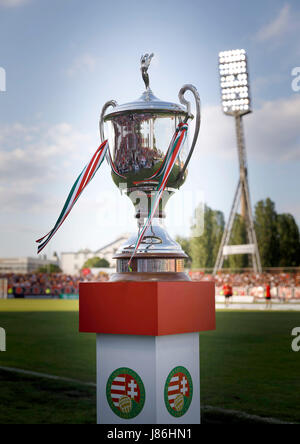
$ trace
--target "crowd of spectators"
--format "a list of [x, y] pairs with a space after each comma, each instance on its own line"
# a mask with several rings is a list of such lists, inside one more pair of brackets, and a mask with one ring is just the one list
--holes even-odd
[[107, 281], [109, 278], [107, 274], [102, 272], [97, 275], [87, 274], [83, 274], [76, 276], [72, 276], [61, 273], [40, 273], [23, 274], [0, 274], [0, 279], [7, 279], [7, 283], [8, 295], [21, 298], [27, 296], [33, 295], [40, 296], [44, 295], [57, 297], [62, 294], [78, 294], [79, 288], [79, 282], [90, 281]]
[[249, 295], [255, 298], [264, 296], [266, 288], [270, 287], [272, 297], [275, 297], [281, 299], [296, 299], [300, 298], [300, 271], [291, 273], [283, 272], [268, 272], [258, 273], [252, 272], [232, 273], [220, 272], [215, 276], [199, 271], [190, 271], [190, 277], [194, 280], [211, 280], [215, 282], [217, 291], [217, 294], [222, 294], [223, 288], [228, 285], [233, 289], [233, 295]]
[[206, 274], [201, 271], [190, 271], [190, 274], [193, 280], [214, 280], [217, 286], [222, 286], [226, 283], [229, 283], [233, 286], [256, 286], [270, 284], [276, 286], [282, 285], [293, 286], [300, 286], [300, 272], [291, 273], [277, 272], [266, 272], [260, 273], [250, 272], [234, 273], [218, 272], [214, 278], [211, 274]]
[[[233, 273], [219, 272], [215, 277], [202, 271], [191, 270], [189, 273], [192, 280], [197, 280], [214, 281], [216, 285], [216, 294], [223, 294], [224, 288], [229, 285], [232, 289], [233, 295], [249, 295], [255, 297], [263, 297], [266, 287], [270, 287], [272, 296], [281, 299], [300, 298], [300, 272], [289, 273], [279, 272], [269, 272], [257, 273], [251, 272]], [[61, 273], [39, 273], [39, 272], [27, 274], [0, 274], [0, 279], [7, 279], [8, 295], [16, 297], [24, 297], [32, 295], [41, 295], [57, 297], [62, 294], [78, 294], [80, 282], [89, 281], [105, 281], [109, 280], [109, 275], [102, 272], [96, 275], [82, 271], [80, 275], [74, 276], [68, 275]]]
[[155, 146], [154, 136], [150, 137], [150, 123], [152, 119], [152, 115], [148, 113], [141, 113], [133, 117], [131, 116], [119, 116], [114, 119], [116, 135], [116, 138], [120, 139], [120, 143], [116, 150], [114, 161], [119, 173], [124, 174], [132, 172], [136, 172], [143, 168], [153, 168], [156, 162], [163, 157], [163, 153], [158, 150]]

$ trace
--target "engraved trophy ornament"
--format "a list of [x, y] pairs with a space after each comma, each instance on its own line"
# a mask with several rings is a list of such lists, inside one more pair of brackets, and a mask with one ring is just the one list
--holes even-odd
[[[136, 251], [138, 233], [129, 238], [116, 253], [117, 265], [117, 273], [112, 276], [112, 281], [129, 280], [190, 280], [184, 272], [184, 259], [187, 257], [178, 243], [171, 238], [164, 227], [165, 207], [169, 198], [185, 181], [187, 174], [187, 168], [196, 144], [200, 127], [200, 99], [197, 89], [192, 85], [184, 85], [179, 92], [179, 98], [180, 104], [163, 101], [156, 97], [150, 88], [149, 76], [148, 71], [153, 54], [146, 54], [141, 57], [141, 72], [146, 88], [141, 97], [136, 101], [120, 105], [113, 99], [104, 104], [100, 118], [100, 135], [102, 143], [108, 137], [110, 150], [107, 155], [112, 165], [112, 178], [114, 182], [131, 200], [135, 207], [139, 231], [140, 233], [149, 213], [157, 188], [157, 181], [148, 179], [153, 178], [165, 160], [171, 139], [179, 124], [186, 123], [194, 117], [191, 112], [191, 105], [184, 96], [187, 91], [191, 92], [195, 98], [196, 112], [195, 132], [189, 150], [186, 140], [168, 178], [167, 183], [158, 207], [150, 224], [147, 228]], [[130, 269], [129, 262], [133, 255]]]

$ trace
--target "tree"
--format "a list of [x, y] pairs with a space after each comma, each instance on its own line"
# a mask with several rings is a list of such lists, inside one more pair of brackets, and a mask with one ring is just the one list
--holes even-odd
[[279, 260], [279, 241], [277, 219], [277, 215], [274, 202], [269, 197], [265, 200], [258, 201], [255, 207], [255, 227], [259, 249], [261, 261], [263, 267], [273, 267], [278, 266]]
[[[255, 218], [254, 222], [262, 265], [264, 267], [277, 267], [300, 266], [300, 240], [299, 229], [295, 220], [291, 214], [277, 214], [274, 202], [269, 198], [257, 202], [255, 209]], [[183, 249], [190, 257], [194, 268], [210, 268], [214, 267], [222, 236], [224, 229], [224, 216], [222, 212], [214, 210], [205, 205], [204, 210], [199, 205], [195, 212], [195, 217], [197, 220], [197, 225], [202, 225], [199, 223], [204, 217], [204, 231], [202, 236], [187, 238], [177, 237], [177, 242], [179, 242]], [[230, 241], [231, 245], [247, 244], [248, 242], [245, 220], [238, 214], [236, 213]], [[224, 262], [224, 268], [228, 267], [233, 269], [244, 268], [250, 265], [248, 255], [230, 255]], [[192, 231], [196, 228], [191, 226]]]
[[91, 258], [86, 261], [83, 266], [82, 269], [87, 268], [108, 268], [110, 267], [110, 263], [104, 258], [100, 258], [96, 256], [96, 257]]
[[[245, 221], [240, 214], [236, 214], [235, 217], [230, 241], [228, 242], [232, 245], [243, 245], [248, 243], [246, 225]], [[243, 254], [241, 255], [230, 255], [224, 265], [232, 269], [245, 268], [248, 266], [248, 255]]]
[[62, 271], [58, 265], [52, 264], [48, 264], [50, 265], [46, 265], [39, 268], [38, 271], [40, 273], [61, 273]]
[[[214, 267], [215, 262], [224, 229], [224, 216], [222, 212], [214, 210], [205, 205], [204, 210], [204, 229], [203, 234], [199, 237], [192, 237], [190, 244], [190, 256], [191, 254], [193, 268], [210, 268]], [[198, 207], [195, 214], [197, 218], [201, 217], [201, 212]]]
[[277, 217], [277, 228], [279, 240], [279, 259], [278, 266], [282, 267], [293, 266], [300, 266], [300, 244], [299, 229], [296, 222], [294, 218], [291, 214], [279, 214]]
[[176, 240], [180, 245], [183, 251], [189, 256], [185, 261], [185, 265], [188, 269], [191, 265], [191, 243], [190, 239], [185, 237], [178, 236], [177, 235]]

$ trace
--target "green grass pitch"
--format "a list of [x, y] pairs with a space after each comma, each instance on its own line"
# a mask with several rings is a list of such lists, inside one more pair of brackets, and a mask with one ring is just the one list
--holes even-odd
[[[201, 405], [237, 410], [260, 416], [277, 418], [285, 421], [300, 422], [299, 394], [300, 390], [300, 352], [296, 353], [291, 350], [291, 330], [300, 324], [300, 317], [298, 312], [242, 312], [228, 310], [217, 312], [217, 330], [213, 332], [205, 332], [200, 334], [201, 374]], [[78, 334], [78, 303], [74, 301], [56, 301], [9, 300], [0, 302], [0, 327], [6, 328], [7, 340], [7, 352], [0, 352], [0, 366], [13, 367], [70, 378], [87, 382], [95, 382], [96, 374], [95, 334]], [[0, 371], [0, 424], [11, 423], [96, 423], [95, 388], [59, 381], [55, 381]]]

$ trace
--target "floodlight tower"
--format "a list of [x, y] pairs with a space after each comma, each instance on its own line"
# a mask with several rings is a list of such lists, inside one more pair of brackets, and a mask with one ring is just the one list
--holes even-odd
[[[246, 151], [244, 137], [242, 117], [251, 112], [247, 64], [247, 55], [244, 49], [233, 50], [220, 52], [219, 57], [219, 67], [223, 112], [227, 115], [233, 116], [235, 120], [239, 163], [240, 175], [229, 218], [226, 226], [223, 235], [214, 269], [214, 275], [222, 268], [225, 256], [232, 254], [249, 254], [252, 258], [252, 264], [254, 271], [261, 272], [261, 264], [254, 224], [252, 213], [248, 180], [247, 173], [247, 168]], [[247, 231], [248, 244], [244, 245], [237, 245], [233, 246], [229, 245], [233, 227], [235, 215], [238, 209], [239, 201], [241, 204], [241, 215], [245, 222]]]

